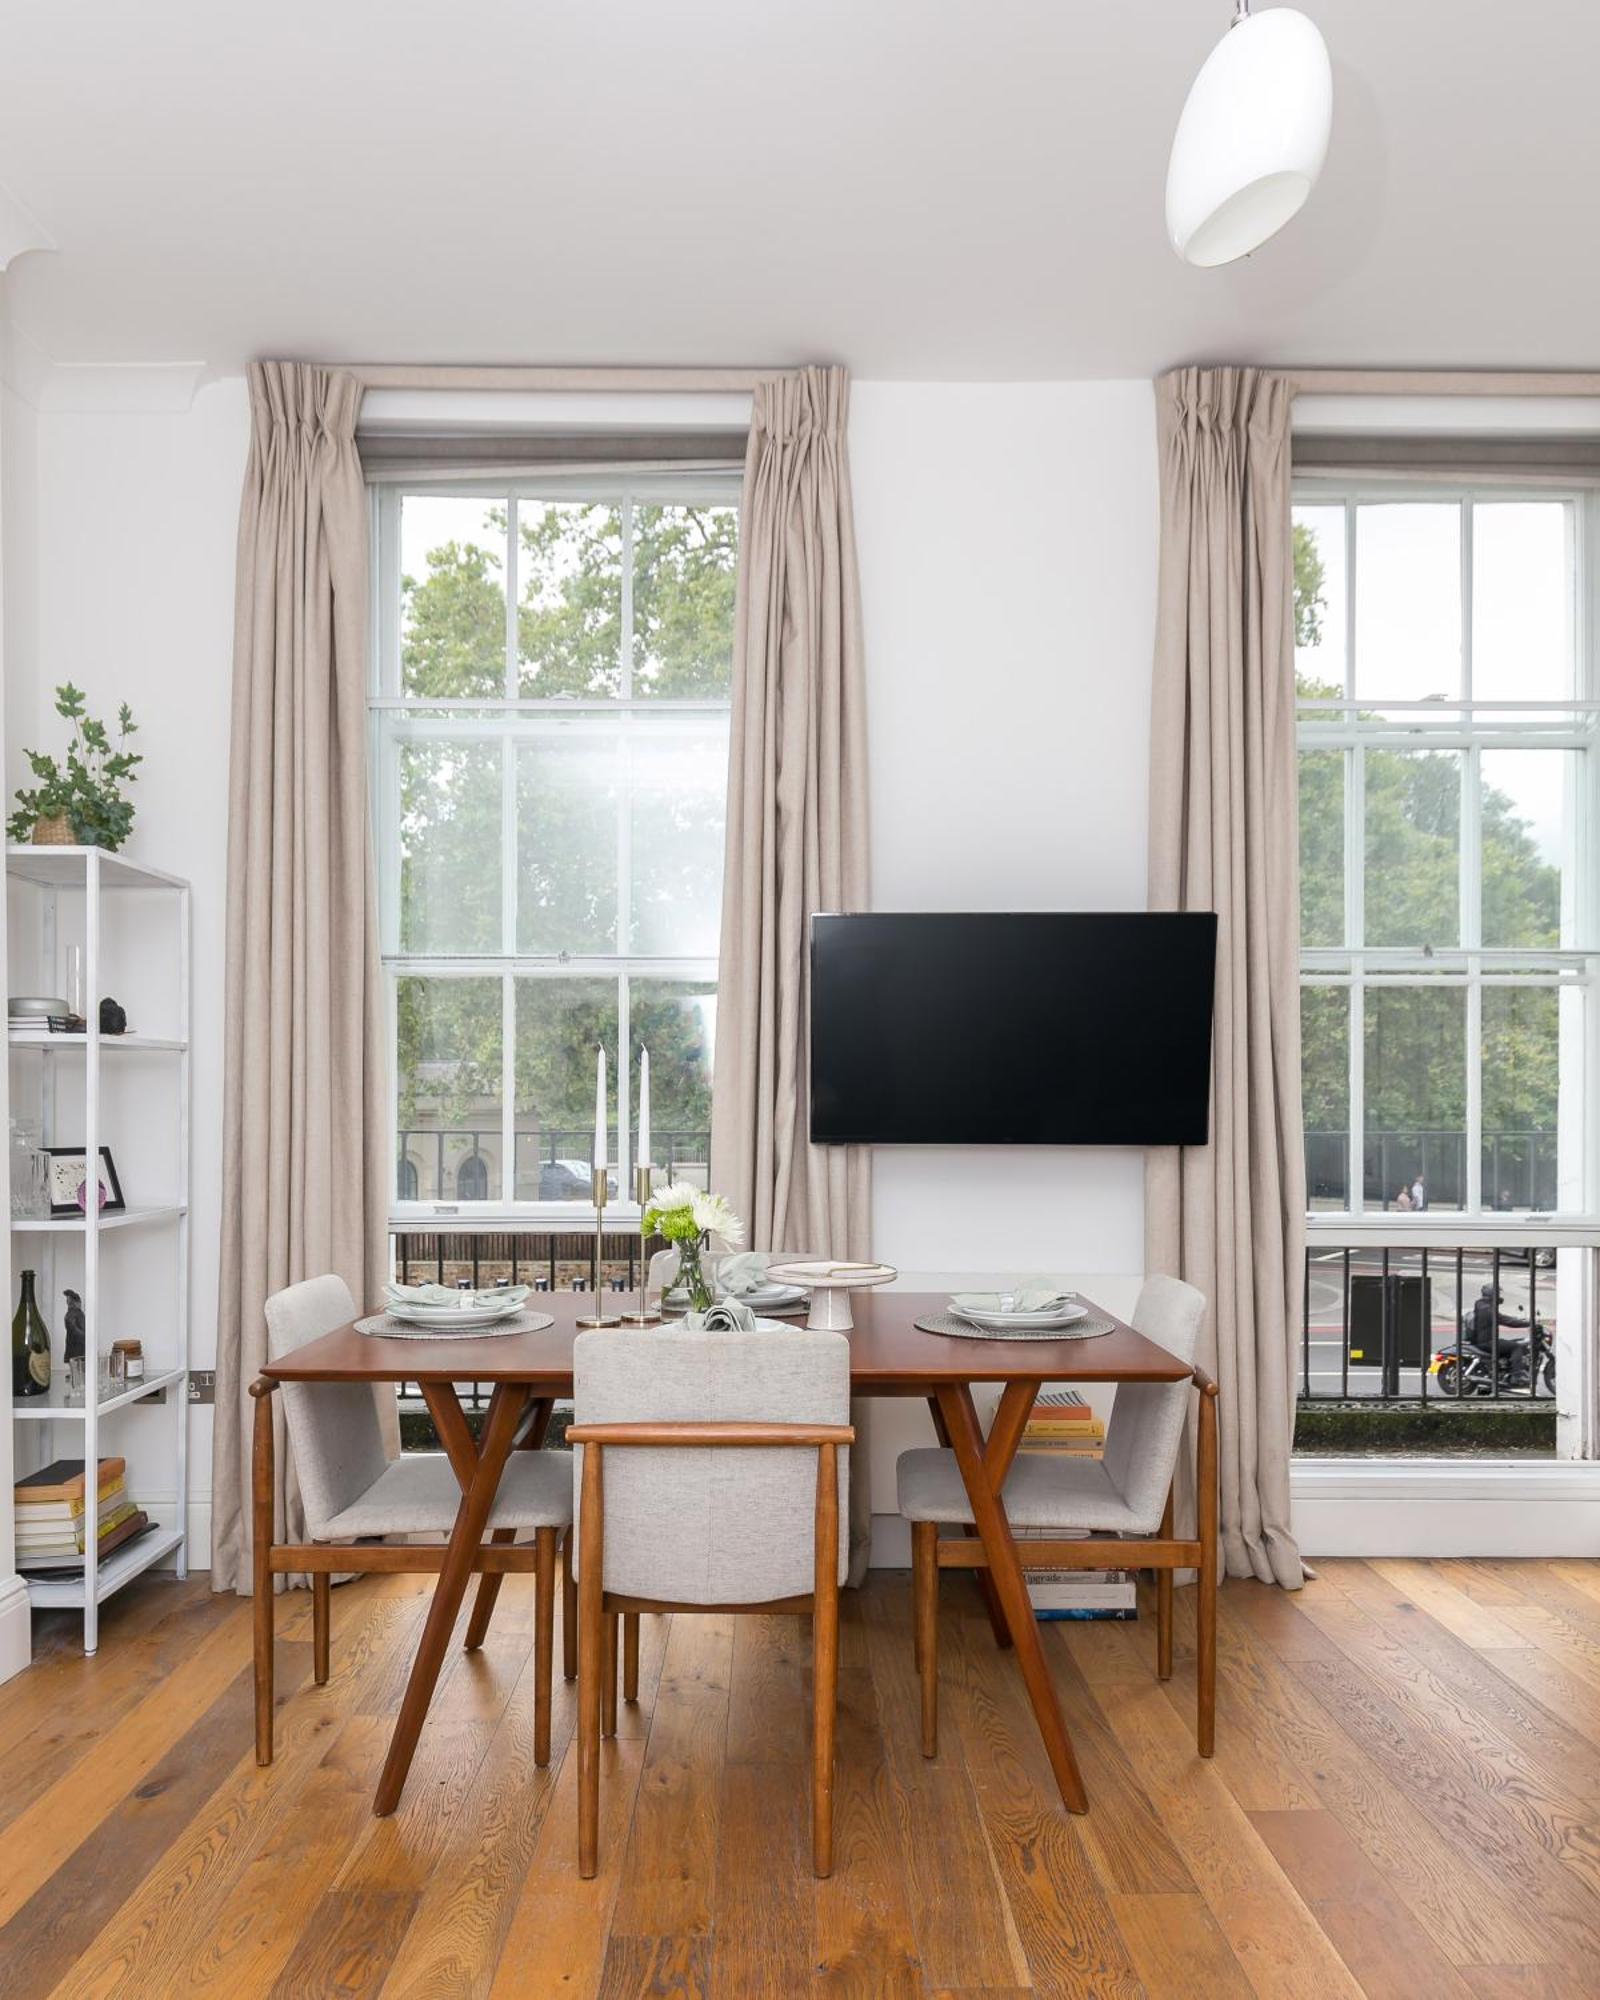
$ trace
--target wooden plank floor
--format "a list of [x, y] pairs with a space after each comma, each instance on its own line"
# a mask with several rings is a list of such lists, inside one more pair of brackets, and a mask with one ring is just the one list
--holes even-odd
[[1051, 1628], [1046, 1640], [1093, 1799], [1085, 1820], [1060, 1812], [1014, 1665], [995, 1651], [969, 1580], [946, 1577], [941, 1610], [942, 1752], [920, 1757], [906, 1576], [887, 1572], [844, 1600], [836, 1874], [820, 1885], [809, 1875], [806, 1798], [808, 1632], [800, 1619], [646, 1618], [639, 1705], [626, 1708], [603, 1762], [601, 1873], [589, 1884], [575, 1875], [574, 1691], [556, 1681], [553, 1763], [532, 1765], [531, 1578], [509, 1578], [483, 1654], [451, 1653], [400, 1813], [375, 1822], [369, 1801], [432, 1580], [372, 1577], [334, 1592], [333, 1680], [309, 1683], [309, 1599], [280, 1601], [278, 1762], [263, 1773], [251, 1759], [248, 1604], [155, 1578], [107, 1606], [97, 1658], [78, 1657], [74, 1619], [36, 1621], [37, 1665], [0, 1690], [0, 1994], [32, 1996], [325, 1996], [762, 1995], [1353, 1995], [1544, 2000], [1600, 1990], [1600, 1564], [1333, 1562], [1297, 1597], [1232, 1582], [1223, 1591], [1218, 1756], [1208, 1765], [1193, 1754], [1189, 1592], [1179, 1592], [1179, 1673], [1166, 1688], [1153, 1679], [1153, 1624]]

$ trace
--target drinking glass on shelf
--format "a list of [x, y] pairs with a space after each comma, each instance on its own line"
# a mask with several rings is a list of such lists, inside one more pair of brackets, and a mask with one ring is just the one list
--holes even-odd
[[80, 1406], [85, 1402], [87, 1374], [86, 1356], [74, 1355], [66, 1360], [67, 1382], [66, 1400], [69, 1405]]
[[13, 1118], [10, 1122], [10, 1214], [14, 1220], [42, 1219], [49, 1214], [48, 1187], [49, 1161], [41, 1146], [38, 1127], [30, 1121]]

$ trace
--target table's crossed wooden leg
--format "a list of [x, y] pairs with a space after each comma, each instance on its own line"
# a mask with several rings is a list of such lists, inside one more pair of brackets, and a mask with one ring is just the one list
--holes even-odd
[[[503, 1580], [502, 1572], [491, 1572], [480, 1576], [465, 1641], [467, 1650], [476, 1650], [483, 1645]], [[543, 1449], [554, 1408], [553, 1398], [541, 1398], [534, 1402], [530, 1421], [526, 1426], [516, 1448], [523, 1450]], [[514, 1543], [517, 1531], [513, 1528], [492, 1530], [491, 1541], [497, 1544]]]
[[[992, 1577], [986, 1569], [977, 1569], [972, 1573], [983, 1601], [995, 1642], [1003, 1650], [1009, 1649], [1012, 1643], [1009, 1627]], [[928, 1397], [928, 1405], [938, 1443], [942, 1448], [951, 1449], [951, 1437], [937, 1394]], [[970, 1538], [978, 1533], [975, 1525], [963, 1524], [963, 1533]]]
[[1000, 1493], [1040, 1386], [1037, 1382], [1011, 1382], [1004, 1392], [986, 1445], [969, 1388], [964, 1382], [940, 1387], [937, 1393], [941, 1416], [962, 1475], [997, 1596], [1009, 1629], [1029, 1697], [1064, 1804], [1074, 1813], [1088, 1812], [1088, 1801], [1044, 1653], [1025, 1578]]
[[390, 1815], [397, 1806], [507, 1460], [530, 1392], [523, 1384], [501, 1382], [493, 1388], [480, 1446], [474, 1443], [453, 1385], [423, 1384], [423, 1396], [463, 1492], [374, 1801], [375, 1814]]

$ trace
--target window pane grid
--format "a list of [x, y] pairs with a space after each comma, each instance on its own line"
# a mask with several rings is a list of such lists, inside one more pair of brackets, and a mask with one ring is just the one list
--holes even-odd
[[[644, 517], [629, 486], [602, 479], [571, 485], [381, 489], [374, 497], [375, 594], [372, 740], [383, 954], [397, 1054], [396, 1198], [443, 1205], [588, 1204], [596, 1045], [608, 1051], [608, 1161], [613, 1198], [627, 1204], [638, 1052], [651, 1048], [656, 1163], [705, 1179], [727, 745], [737, 481], [649, 480]], [[638, 567], [648, 544], [650, 653], [640, 654]], [[639, 870], [650, 881], [648, 922], [639, 905]]]
[[1302, 974], [1308, 1181], [1312, 1209], [1390, 1209], [1402, 1191], [1386, 1180], [1432, 1168], [1423, 1203], [1474, 1212], [1557, 1206], [1593, 1211], [1596, 1194], [1570, 1166], [1593, 1136], [1574, 1133], [1597, 969], [1594, 868], [1586, 847], [1597, 781], [1593, 748], [1600, 708], [1587, 677], [1588, 604], [1581, 564], [1584, 495], [1515, 502], [1444, 489], [1378, 495], [1318, 486], [1296, 508], [1295, 615], [1301, 748]]

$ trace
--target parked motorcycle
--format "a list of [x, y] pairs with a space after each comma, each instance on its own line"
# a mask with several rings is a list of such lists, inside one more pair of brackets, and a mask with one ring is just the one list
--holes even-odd
[[1433, 1353], [1428, 1373], [1438, 1381], [1440, 1393], [1448, 1397], [1483, 1397], [1510, 1392], [1527, 1392], [1532, 1372], [1547, 1395], [1555, 1394], [1555, 1357], [1551, 1337], [1541, 1321], [1534, 1320], [1526, 1338], [1500, 1333], [1496, 1369], [1491, 1379], [1492, 1357], [1473, 1347], [1459, 1334], [1455, 1346]]

